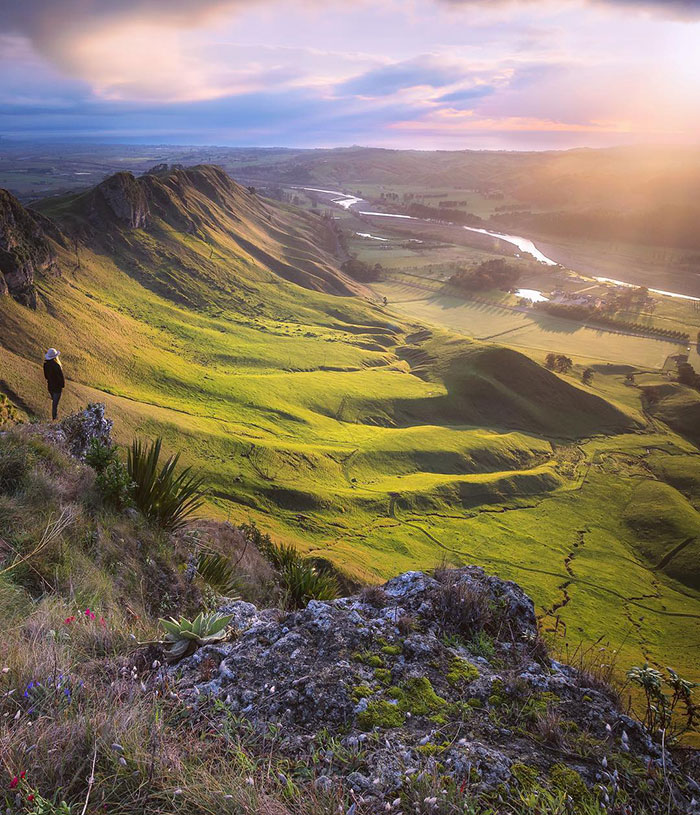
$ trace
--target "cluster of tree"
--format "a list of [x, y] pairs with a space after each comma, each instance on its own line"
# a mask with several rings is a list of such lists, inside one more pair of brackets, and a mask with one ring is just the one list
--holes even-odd
[[650, 298], [648, 287], [626, 287], [614, 295], [607, 297], [605, 302], [602, 307], [605, 312], [612, 313], [619, 311], [624, 311], [645, 306]]
[[567, 373], [573, 368], [573, 363], [570, 358], [562, 354], [556, 354], [550, 352], [545, 359], [545, 368], [558, 373]]
[[483, 219], [476, 215], [458, 210], [437, 207], [431, 207], [427, 205], [413, 202], [407, 208], [407, 214], [417, 218], [432, 219], [443, 221], [447, 221], [461, 225], [478, 227], [484, 224]]
[[604, 326], [662, 337], [684, 343], [689, 342], [689, 333], [673, 329], [647, 325], [640, 323], [618, 319], [597, 309], [593, 306], [585, 305], [571, 305], [547, 302], [535, 303], [534, 307], [555, 316], [578, 321], [591, 321]]
[[698, 374], [690, 363], [686, 362], [681, 362], [677, 364], [678, 380], [680, 383], [686, 385], [700, 391], [700, 374]]
[[385, 269], [378, 263], [372, 265], [359, 260], [354, 256], [341, 265], [341, 269], [352, 278], [360, 282], [373, 282], [381, 279]]
[[446, 193], [404, 193], [400, 195], [394, 192], [382, 192], [380, 195], [381, 200], [396, 201], [402, 200], [404, 201], [408, 201], [416, 199], [426, 199], [445, 198], [449, 195]]
[[478, 266], [471, 268], [464, 268], [459, 270], [449, 279], [449, 283], [456, 287], [467, 290], [478, 290], [501, 289], [508, 290], [514, 286], [520, 275], [517, 267], [499, 258], [481, 262]]
[[457, 201], [447, 200], [445, 201], [441, 201], [437, 204], [439, 208], [449, 207], [453, 207], [466, 206], [469, 202], [465, 200], [461, 201]]

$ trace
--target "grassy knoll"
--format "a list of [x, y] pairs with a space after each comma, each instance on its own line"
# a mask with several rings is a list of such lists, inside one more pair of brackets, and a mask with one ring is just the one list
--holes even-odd
[[[658, 419], [654, 425], [642, 409], [641, 390], [623, 385], [625, 366], [606, 368], [605, 360], [653, 368], [670, 352], [663, 343], [585, 329], [550, 318], [535, 325], [529, 315], [413, 293], [414, 303], [399, 302], [411, 289], [384, 282], [376, 289], [389, 295], [389, 310], [361, 296], [339, 296], [319, 289], [342, 282], [324, 245], [324, 222], [269, 203], [244, 198], [210, 204], [194, 191], [195, 232], [163, 211], [146, 230], [106, 227], [105, 237], [87, 239], [78, 251], [59, 250], [62, 277], [38, 280], [39, 309], [34, 312], [6, 297], [0, 302], [1, 386], [26, 412], [47, 417], [48, 402], [40, 366], [44, 349], [59, 346], [70, 383], [61, 407], [66, 412], [92, 401], [106, 401], [119, 440], [158, 435], [188, 463], [202, 468], [211, 487], [209, 512], [236, 520], [254, 520], [277, 537], [328, 558], [354, 576], [373, 581], [441, 561], [478, 563], [500, 575], [517, 579], [535, 598], [546, 629], [563, 644], [608, 637], [624, 665], [644, 659], [669, 663], [700, 680], [688, 642], [698, 642], [700, 602], [696, 584], [679, 578], [672, 555], [662, 569], [647, 552], [648, 530], [628, 522], [637, 501], [640, 516], [652, 517], [660, 498], [639, 490], [661, 490], [684, 508], [684, 528], [666, 531], [658, 552], [665, 558], [693, 526], [698, 450]], [[592, 388], [582, 386], [577, 376], [558, 377], [516, 351], [455, 335], [455, 330], [511, 345], [515, 335], [538, 331], [542, 352], [555, 350], [600, 363]], [[86, 219], [84, 211], [69, 201], [50, 204], [55, 213]], [[424, 330], [416, 321], [439, 323], [453, 332]], [[697, 570], [697, 558], [679, 561], [685, 571]], [[527, 348], [540, 362], [545, 353]], [[296, 282], [289, 268], [304, 272]]]

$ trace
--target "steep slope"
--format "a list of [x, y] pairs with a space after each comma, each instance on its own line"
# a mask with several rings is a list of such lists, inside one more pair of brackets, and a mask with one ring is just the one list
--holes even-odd
[[25, 209], [9, 192], [0, 189], [0, 296], [10, 294], [19, 302], [32, 307], [36, 307], [36, 298], [34, 283], [37, 274], [58, 274], [54, 242], [64, 243], [62, 237], [49, 221], [38, 214]]

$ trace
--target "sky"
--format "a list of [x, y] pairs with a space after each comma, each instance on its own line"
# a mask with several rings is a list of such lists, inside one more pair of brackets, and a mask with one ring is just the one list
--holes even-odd
[[0, 136], [7, 138], [249, 146], [331, 147], [353, 145], [426, 149], [547, 149], [639, 143], [700, 144], [700, 0], [329, 0], [0, 0]]

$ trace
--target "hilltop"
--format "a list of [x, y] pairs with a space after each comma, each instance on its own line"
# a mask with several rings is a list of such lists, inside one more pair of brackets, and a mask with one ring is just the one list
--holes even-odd
[[[592, 386], [583, 384], [577, 369], [565, 375], [546, 370], [538, 359], [415, 324], [378, 303], [370, 291], [341, 272], [330, 220], [260, 196], [213, 167], [157, 167], [138, 177], [122, 172], [83, 192], [37, 202], [30, 209], [11, 204], [48, 249], [53, 266], [32, 265], [35, 308], [8, 295], [0, 298], [1, 389], [20, 418], [48, 415], [41, 364], [46, 347], [60, 348], [69, 384], [60, 407], [73, 412], [91, 402], [106, 402], [117, 442], [162, 435], [166, 450], [182, 452], [182, 462], [201, 470], [209, 489], [207, 512], [216, 518], [255, 523], [281, 540], [334, 565], [349, 580], [380, 583], [402, 571], [472, 563], [524, 586], [535, 602], [542, 630], [563, 650], [571, 643], [603, 641], [618, 649], [620, 665], [669, 662], [696, 679], [697, 666], [686, 645], [697, 638], [700, 613], [694, 545], [678, 548], [690, 535], [698, 507], [698, 447], [647, 411], [642, 388], [626, 386], [624, 370], [601, 370]], [[667, 529], [658, 547], [648, 545], [657, 500], [637, 491], [646, 482], [686, 508], [683, 527]]]

